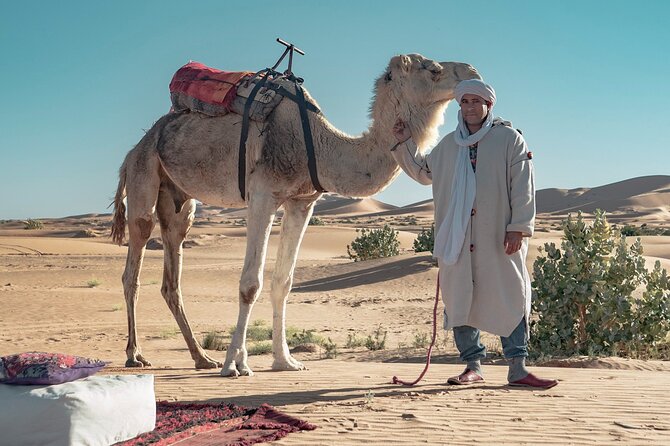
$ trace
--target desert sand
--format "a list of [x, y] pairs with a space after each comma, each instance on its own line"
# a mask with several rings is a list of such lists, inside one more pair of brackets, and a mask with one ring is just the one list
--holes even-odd
[[[547, 391], [515, 389], [506, 386], [506, 368], [497, 337], [488, 335], [483, 338], [492, 355], [484, 364], [486, 383], [460, 388], [446, 385], [446, 379], [462, 370], [451, 336], [439, 328], [432, 364], [425, 379], [413, 389], [391, 384], [393, 375], [412, 381], [422, 371], [426, 349], [411, 347], [418, 337], [430, 335], [437, 270], [428, 255], [410, 250], [417, 232], [431, 223], [432, 203], [424, 202], [401, 209], [371, 200], [348, 200], [330, 197], [317, 212], [326, 225], [309, 227], [303, 243], [288, 304], [287, 324], [331, 338], [338, 346], [338, 357], [325, 360], [323, 351], [294, 354], [309, 369], [298, 372], [271, 372], [271, 355], [250, 356], [254, 377], [221, 378], [216, 370], [196, 370], [175, 323], [160, 294], [162, 251], [148, 249], [142, 273], [138, 320], [140, 347], [154, 366], [143, 369], [125, 369], [126, 319], [121, 280], [127, 248], [114, 246], [108, 237], [110, 216], [94, 214], [43, 220], [44, 229], [25, 231], [20, 221], [0, 223], [0, 355], [29, 351], [56, 351], [109, 360], [111, 365], [100, 373], [155, 373], [157, 398], [176, 401], [225, 401], [253, 407], [265, 402], [319, 426], [315, 431], [293, 434], [276, 443], [285, 445], [378, 444], [670, 444], [670, 362], [576, 358], [530, 367], [540, 375], [560, 379], [560, 385]], [[236, 321], [238, 286], [245, 248], [244, 212], [203, 207], [188, 238], [184, 256], [183, 291], [186, 311], [199, 339], [212, 332], [227, 334]], [[614, 194], [619, 188], [545, 192], [550, 199], [540, 215], [528, 262], [529, 269], [538, 253], [536, 247], [550, 241], [561, 243], [556, 224], [578, 196], [589, 203], [602, 199], [620, 206], [609, 209], [618, 224], [667, 224], [670, 177], [645, 177], [624, 197]], [[399, 230], [403, 252], [398, 257], [354, 263], [347, 258], [346, 247], [356, 236], [356, 227], [377, 227], [387, 222]], [[271, 324], [272, 311], [268, 295], [279, 226], [272, 233], [263, 292], [251, 319]], [[670, 236], [642, 236], [649, 262], [659, 260], [670, 270]], [[385, 350], [370, 352], [365, 347], [345, 348], [348, 336], [366, 337], [379, 328], [388, 332]], [[226, 352], [213, 351], [212, 356], [223, 361]]]

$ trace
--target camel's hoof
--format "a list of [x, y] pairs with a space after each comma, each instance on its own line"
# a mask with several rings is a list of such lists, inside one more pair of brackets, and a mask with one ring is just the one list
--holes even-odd
[[151, 365], [152, 364], [148, 361], [144, 359], [138, 358], [138, 360], [130, 359], [126, 360], [125, 367], [141, 368], [142, 367], [150, 367]]
[[222, 367], [221, 372], [220, 370], [220, 375], [226, 377], [238, 377], [240, 374], [236, 367], [234, 363], [230, 364], [230, 365]]
[[217, 361], [210, 358], [203, 358], [203, 359], [195, 362], [195, 368], [198, 369], [209, 369], [218, 368], [223, 366], [223, 363]]
[[254, 374], [254, 373], [250, 368], [245, 366], [246, 367], [241, 367], [238, 371], [241, 377], [242, 376], [253, 376]]
[[273, 370], [280, 371], [294, 371], [307, 370], [307, 368], [300, 362], [292, 358], [291, 357], [292, 361], [274, 361], [272, 367]]
[[223, 367], [220, 373], [222, 376], [227, 377], [249, 376], [253, 376], [254, 374], [253, 372], [248, 366], [244, 365], [237, 367], [234, 361], [232, 364]]

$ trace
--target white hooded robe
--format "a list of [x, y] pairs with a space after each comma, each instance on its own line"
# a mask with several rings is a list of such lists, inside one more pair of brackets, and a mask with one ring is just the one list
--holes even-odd
[[[512, 333], [524, 316], [528, 318], [530, 312], [531, 282], [525, 263], [528, 247], [528, 237], [533, 236], [535, 213], [535, 193], [532, 157], [520, 132], [504, 125], [496, 125], [478, 142], [476, 169], [476, 192], [474, 208], [458, 260], [454, 265], [440, 265], [439, 278], [445, 309], [445, 329], [465, 325], [506, 337]], [[458, 148], [452, 132], [443, 138], [430, 154], [423, 156], [411, 140], [396, 147], [392, 153], [397, 162], [408, 175], [422, 184], [432, 184], [435, 209], [435, 227], [439, 228], [444, 219], [452, 193], [451, 188]], [[512, 255], [505, 254], [504, 239], [508, 231], [518, 231], [524, 234], [521, 249]]]

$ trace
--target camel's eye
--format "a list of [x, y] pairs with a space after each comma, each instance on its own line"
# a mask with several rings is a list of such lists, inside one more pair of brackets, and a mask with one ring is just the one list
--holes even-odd
[[427, 60], [422, 63], [423, 68], [429, 71], [433, 74], [437, 74], [441, 73], [442, 69], [441, 65], [440, 65], [435, 62], [431, 60]]

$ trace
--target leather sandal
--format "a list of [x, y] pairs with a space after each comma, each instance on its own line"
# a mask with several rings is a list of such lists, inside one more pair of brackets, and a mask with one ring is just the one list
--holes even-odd
[[480, 382], [484, 382], [484, 378], [475, 372], [467, 368], [464, 372], [457, 376], [451, 377], [447, 380], [447, 383], [453, 385], [467, 385]]
[[542, 389], [548, 389], [553, 387], [557, 385], [558, 381], [554, 379], [544, 379], [537, 377], [530, 372], [525, 378], [511, 382], [509, 382], [509, 386], [528, 387]]

